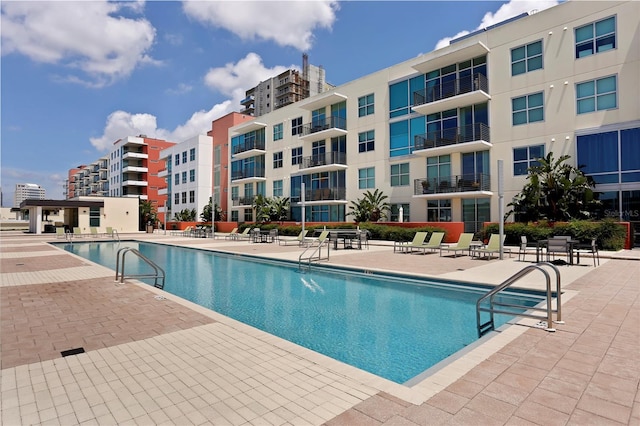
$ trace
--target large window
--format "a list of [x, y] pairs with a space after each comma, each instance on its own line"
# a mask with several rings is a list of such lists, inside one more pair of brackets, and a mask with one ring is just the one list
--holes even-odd
[[280, 124], [275, 124], [273, 127], [273, 139], [274, 141], [278, 140], [283, 139], [283, 123], [278, 123]]
[[273, 181], [273, 196], [276, 197], [282, 197], [283, 195], [283, 181], [281, 180], [277, 180]]
[[512, 76], [521, 74], [543, 68], [542, 41], [541, 40], [522, 46], [521, 46], [511, 50], [511, 66]]
[[513, 125], [518, 125], [536, 122], [545, 120], [544, 119], [543, 105], [544, 101], [543, 92], [532, 94], [512, 99], [512, 115]]
[[617, 88], [616, 75], [576, 84], [577, 108], [577, 113], [580, 114], [602, 110], [613, 109], [617, 107]]
[[514, 176], [524, 175], [528, 175], [528, 168], [530, 167], [539, 165], [537, 159], [545, 157], [545, 145], [536, 145], [534, 146], [522, 147], [513, 149], [513, 172]]
[[359, 189], [370, 189], [375, 188], [375, 167], [369, 167], [367, 168], [359, 169], [358, 171], [359, 175], [358, 186]]
[[389, 156], [393, 157], [411, 154], [415, 146], [414, 140], [417, 135], [421, 135], [425, 133], [425, 118], [421, 116], [408, 120], [406, 120], [390, 123], [390, 149]]
[[303, 123], [302, 122], [302, 117], [298, 117], [291, 120], [292, 132], [292, 136], [300, 134], [302, 134]]
[[189, 191], [189, 201], [190, 203], [194, 203], [195, 201], [195, 192], [196, 191], [193, 190]]
[[374, 129], [369, 131], [358, 133], [359, 140], [358, 149], [360, 153], [364, 152], [373, 151], [375, 147], [375, 133]]
[[185, 191], [186, 192], [182, 192], [182, 203], [185, 204], [187, 203], [187, 192]]
[[274, 169], [283, 167], [283, 152], [281, 151], [273, 154], [273, 167]]
[[365, 96], [358, 98], [358, 116], [361, 117], [373, 114], [374, 112], [374, 94], [370, 94]]
[[603, 52], [612, 49], [616, 49], [616, 18], [614, 16], [579, 27], [575, 29], [575, 57], [580, 58]]
[[292, 165], [301, 164], [302, 162], [302, 147], [295, 147], [297, 148], [292, 148], [291, 152], [292, 158]]
[[444, 200], [429, 200], [427, 203], [427, 221], [432, 222], [452, 222], [452, 216], [451, 199], [446, 199]]
[[391, 181], [391, 186], [407, 186], [410, 184], [409, 163], [403, 163], [391, 165], [391, 171], [390, 175]]
[[586, 135], [578, 135], [577, 140], [577, 164], [584, 165], [582, 171], [592, 177], [597, 184], [640, 183], [640, 127]]
[[403, 222], [410, 222], [410, 204], [406, 203], [402, 203], [400, 204], [391, 204], [390, 209], [390, 214], [389, 221], [394, 222], [399, 222], [400, 213], [402, 212], [402, 216]]
[[180, 183], [180, 174], [178, 173], [177, 172], [174, 176], [174, 185], [179, 185]]

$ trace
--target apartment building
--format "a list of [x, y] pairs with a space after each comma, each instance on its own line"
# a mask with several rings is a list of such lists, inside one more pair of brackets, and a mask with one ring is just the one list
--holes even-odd
[[64, 187], [64, 191], [65, 199], [70, 199], [82, 196], [107, 196], [109, 189], [108, 171], [109, 163], [107, 157], [103, 157], [88, 165], [81, 165], [68, 171], [68, 178], [65, 182]]
[[556, 158], [567, 153], [573, 165], [585, 165], [584, 171], [594, 178], [605, 206], [603, 215], [638, 223], [640, 219], [640, 44], [640, 1], [570, 1], [537, 13], [528, 13], [453, 41], [449, 46], [414, 58], [266, 114], [230, 129], [230, 220], [253, 221], [252, 200], [257, 194], [291, 197], [293, 220], [301, 220], [303, 197], [305, 202], [305, 221], [348, 221], [348, 203], [361, 197], [366, 190], [382, 189], [392, 206], [390, 221], [397, 221], [400, 210], [404, 221], [462, 221], [467, 232], [479, 231], [483, 222], [499, 220], [498, 159], [504, 166], [504, 199], [507, 204], [526, 184], [527, 168], [552, 151]]
[[164, 161], [160, 157], [161, 150], [174, 146], [176, 143], [138, 135], [140, 136], [129, 136], [114, 142], [113, 147], [108, 157], [108, 195], [112, 197], [133, 197], [143, 200], [148, 200], [155, 206], [156, 210], [165, 205], [166, 195], [159, 194], [160, 190], [166, 187], [165, 177], [158, 175], [160, 171], [166, 169]]
[[14, 207], [19, 207], [21, 203], [25, 200], [30, 199], [43, 200], [45, 197], [45, 189], [39, 185], [30, 183], [21, 183], [15, 185], [14, 200]]
[[276, 76], [262, 82], [245, 92], [245, 98], [240, 102], [243, 107], [242, 114], [255, 116], [257, 117], [328, 90], [331, 86], [326, 83], [325, 76], [325, 70], [320, 66], [315, 66], [308, 63], [308, 56], [303, 53], [302, 73], [294, 69], [290, 69]]
[[166, 179], [166, 187], [158, 191], [160, 196], [166, 197], [166, 204], [159, 206], [159, 220], [164, 221], [164, 215], [167, 211], [167, 220], [172, 220], [175, 214], [186, 209], [196, 209], [196, 221], [206, 204], [207, 205], [212, 194], [211, 186], [212, 176], [213, 143], [210, 136], [200, 135], [160, 151], [160, 159], [166, 164], [166, 168], [160, 171], [158, 177]]

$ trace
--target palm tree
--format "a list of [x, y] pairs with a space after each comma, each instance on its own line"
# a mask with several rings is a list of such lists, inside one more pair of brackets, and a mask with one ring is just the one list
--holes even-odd
[[139, 230], [145, 230], [145, 226], [149, 224], [155, 224], [157, 221], [157, 212], [155, 206], [150, 201], [146, 200], [139, 200]]
[[367, 190], [364, 194], [364, 197], [355, 201], [351, 201], [350, 212], [346, 215], [353, 215], [356, 222], [367, 222], [369, 221], [376, 222], [387, 217], [386, 213], [390, 208], [390, 204], [387, 202], [388, 196], [384, 195], [382, 191], [376, 189], [373, 193]]
[[[199, 217], [205, 222], [211, 222], [212, 213], [211, 215], [212, 206], [211, 208], [212, 200], [209, 196], [209, 203], [203, 207], [203, 210]], [[215, 204], [214, 208], [215, 214], [215, 222], [224, 221], [222, 209], [219, 205]]]
[[269, 199], [271, 220], [279, 221], [283, 221], [288, 219], [289, 215], [290, 205], [290, 199], [287, 197], [276, 197]]

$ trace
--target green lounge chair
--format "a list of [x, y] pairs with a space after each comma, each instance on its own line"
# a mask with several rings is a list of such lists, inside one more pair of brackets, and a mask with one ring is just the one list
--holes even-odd
[[445, 234], [444, 232], [433, 232], [428, 242], [422, 246], [418, 249], [423, 250], [423, 254], [426, 254], [427, 250], [434, 252], [440, 248], [442, 244]]
[[56, 230], [56, 238], [65, 238], [65, 231], [64, 227], [57, 227]]
[[251, 240], [252, 236], [252, 233], [253, 229], [258, 229], [256, 228], [252, 228], [246, 227], [242, 233], [237, 233], [235, 240]]
[[461, 233], [457, 243], [451, 246], [444, 246], [440, 247], [440, 255], [442, 257], [443, 251], [452, 252], [454, 253], [454, 257], [457, 257], [457, 253], [460, 252], [470, 251], [472, 239], [473, 239], [473, 233]]
[[99, 236], [98, 229], [97, 227], [90, 227], [90, 233], [91, 237], [96, 238], [100, 237]]
[[[472, 255], [481, 258], [485, 258], [490, 259], [492, 254], [500, 254], [500, 238], [499, 234], [491, 234], [490, 238], [486, 246], [482, 247], [476, 248], [472, 251]], [[511, 249], [503, 247], [503, 252], [508, 252], [511, 258]], [[503, 236], [502, 240], [504, 244], [505, 236]]]
[[84, 238], [84, 236], [82, 233], [80, 228], [78, 227], [74, 227], [73, 230], [73, 237], [76, 238]]
[[416, 232], [412, 241], [410, 242], [402, 241], [398, 241], [394, 242], [394, 252], [398, 251], [402, 253], [411, 253], [414, 248], [420, 248], [424, 246], [424, 242], [429, 232], [419, 231]]
[[236, 239], [237, 235], [238, 228], [236, 227], [237, 228], [233, 228], [230, 233], [225, 236], [225, 239]]
[[308, 232], [307, 228], [305, 230], [300, 232], [297, 237], [293, 238], [287, 238], [279, 237], [278, 241], [280, 245], [287, 245], [291, 243], [291, 244], [302, 245]]

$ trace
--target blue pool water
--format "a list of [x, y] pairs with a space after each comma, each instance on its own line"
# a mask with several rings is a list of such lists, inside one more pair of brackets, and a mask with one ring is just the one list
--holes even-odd
[[[246, 256], [238, 256], [155, 244], [127, 241], [120, 243], [78, 243], [61, 245], [66, 250], [110, 268], [115, 268], [117, 250], [123, 246], [133, 247], [165, 269], [167, 275], [164, 290], [227, 316], [331, 357], [398, 383], [403, 383], [477, 340], [475, 302], [487, 289], [412, 279], [408, 277], [374, 275], [324, 268], [301, 272], [292, 263], [270, 262]], [[126, 257], [127, 274], [148, 272], [148, 267], [131, 254]], [[543, 299], [539, 296], [528, 294], [512, 295], [518, 303], [533, 306]], [[511, 318], [498, 314], [496, 328]]]

